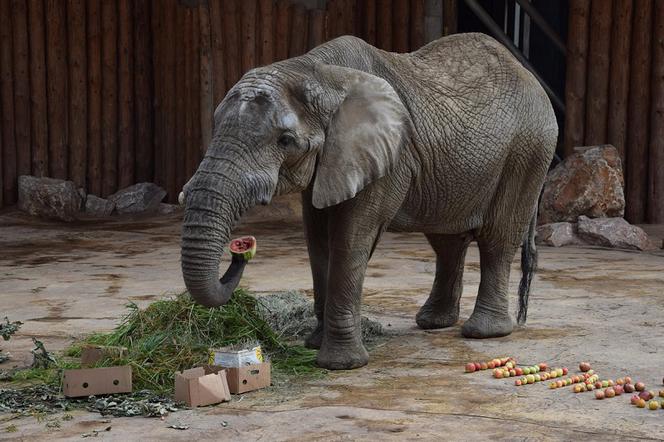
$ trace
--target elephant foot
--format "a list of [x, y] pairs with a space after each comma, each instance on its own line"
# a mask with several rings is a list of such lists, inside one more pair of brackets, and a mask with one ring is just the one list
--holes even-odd
[[313, 349], [320, 349], [322, 344], [323, 332], [323, 326], [319, 323], [309, 336], [305, 338], [304, 344], [306, 348]]
[[361, 367], [368, 364], [369, 356], [364, 346], [360, 344], [356, 346], [344, 346], [322, 345], [317, 357], [317, 366], [331, 370], [348, 370]]
[[416, 316], [416, 322], [419, 327], [426, 330], [433, 329], [447, 328], [456, 324], [459, 318], [459, 310], [458, 306], [453, 309], [437, 309], [431, 305], [425, 303], [420, 309]]
[[507, 336], [513, 332], [513, 324], [509, 314], [502, 315], [479, 310], [475, 310], [468, 320], [462, 326], [461, 332], [464, 337], [471, 338], [487, 338]]

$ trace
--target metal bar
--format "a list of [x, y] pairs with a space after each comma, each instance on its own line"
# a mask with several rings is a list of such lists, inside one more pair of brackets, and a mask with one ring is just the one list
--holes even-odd
[[514, 44], [503, 32], [498, 25], [494, 22], [492, 18], [482, 7], [476, 0], [464, 0], [468, 6], [482, 22], [494, 35], [535, 77], [539, 81], [551, 100], [553, 105], [562, 113], [565, 114], [565, 106], [563, 102], [540, 76], [529, 62]]
[[566, 47], [564, 43], [553, 28], [548, 23], [545, 19], [528, 0], [515, 0], [537, 25], [548, 38], [553, 42], [555, 47], [564, 55], [566, 55]]

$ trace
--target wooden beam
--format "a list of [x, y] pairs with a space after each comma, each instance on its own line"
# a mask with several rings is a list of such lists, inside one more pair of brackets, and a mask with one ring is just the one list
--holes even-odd
[[30, 57], [28, 44], [29, 40], [27, 21], [27, 4], [25, 0], [11, 0], [12, 22], [14, 83], [14, 101], [15, 131], [17, 158], [17, 176], [31, 174], [31, 130], [30, 125], [31, 121], [30, 108], [30, 70], [29, 61]]
[[241, 55], [242, 65], [242, 75], [256, 66], [256, 20], [256, 11], [257, 5], [256, 0], [243, 0], [241, 6], [241, 23], [242, 45]]
[[118, 60], [117, 39], [117, 2], [105, 0], [101, 3], [102, 71], [102, 122], [101, 126], [102, 138], [102, 196], [105, 197], [117, 191], [118, 178], [117, 159], [118, 99], [118, 92], [117, 69]]
[[653, 50], [652, 83], [652, 102], [650, 113], [650, 121], [649, 168], [647, 216], [647, 222], [657, 224], [664, 224], [664, 2], [657, 0], [654, 4]]
[[153, 117], [153, 96], [151, 83], [153, 79], [152, 60], [152, 35], [149, 31], [152, 11], [149, 0], [135, 0], [134, 41], [134, 64], [135, 118], [136, 133], [135, 144], [135, 173], [137, 182], [152, 182], [154, 178], [154, 145], [153, 130], [154, 126]]
[[410, 30], [409, 26], [410, 18], [410, 13], [409, 2], [405, 0], [398, 0], [393, 3], [393, 40], [392, 44], [394, 52], [404, 53], [409, 51], [409, 36]]
[[154, 182], [162, 187], [166, 187], [166, 168], [163, 155], [164, 145], [164, 139], [166, 136], [165, 124], [164, 95], [164, 51], [164, 41], [165, 43], [163, 24], [165, 15], [163, 5], [163, 0], [151, 0], [151, 27], [153, 42], [153, 54], [152, 58], [153, 68], [153, 77], [154, 97], [153, 101], [154, 123]]
[[376, 21], [377, 30], [376, 41], [376, 46], [387, 51], [392, 51], [392, 0], [377, 0], [377, 11], [378, 13]]
[[586, 91], [586, 81], [588, 46], [589, 30], [590, 0], [570, 0], [569, 7], [569, 18], [567, 48], [567, 65], [566, 76], [565, 105], [566, 110], [565, 117], [564, 148], [564, 156], [572, 155], [574, 147], [583, 145], [584, 134]]
[[282, 60], [288, 58], [290, 27], [290, 18], [291, 4], [287, 1], [277, 1], [276, 16], [275, 61]]
[[224, 35], [226, 36], [225, 43], [226, 65], [226, 90], [228, 90], [241, 78], [240, 49], [240, 41], [238, 37], [240, 34], [240, 18], [236, 0], [227, 0], [223, 2], [224, 9], [223, 10]]
[[87, 156], [87, 188], [88, 192], [98, 196], [102, 194], [103, 173], [102, 168], [103, 157], [102, 152], [102, 131], [101, 127], [102, 113], [102, 77], [101, 44], [101, 4], [99, 0], [88, 0], [86, 14], [87, 50], [88, 115], [87, 120], [88, 143]]
[[85, 0], [68, 0], [67, 5], [68, 52], [69, 80], [69, 128], [70, 151], [69, 158], [69, 178], [81, 187], [86, 188], [87, 160], [87, 65], [86, 42], [86, 5]]
[[0, 4], [0, 67], [1, 125], [2, 129], [0, 136], [3, 140], [0, 154], [1, 160], [1, 192], [4, 203], [0, 201], [0, 208], [3, 204], [10, 205], [16, 203], [17, 191], [17, 180], [16, 171], [17, 159], [15, 133], [15, 124], [13, 92], [12, 32], [10, 4], [8, 0], [3, 0]]
[[44, 15], [44, 5], [42, 0], [29, 0], [28, 6], [29, 18], [30, 82], [31, 122], [32, 158], [32, 174], [36, 176], [48, 176], [48, 130], [46, 76], [45, 30]]
[[364, 0], [363, 4], [364, 10], [362, 14], [363, 22], [363, 37], [369, 44], [374, 45], [376, 44], [377, 32], [376, 15], [376, 0]]
[[119, 188], [124, 188], [135, 183], [135, 174], [134, 167], [135, 163], [134, 92], [134, 83], [133, 79], [134, 71], [133, 18], [134, 20], [133, 1], [127, 0], [118, 0], [119, 22], [118, 31], [119, 59], [118, 66], [119, 88], [119, 119], [118, 180]]
[[443, 12], [443, 24], [442, 28], [443, 36], [445, 36], [457, 33], [458, 19], [458, 0], [442, 0]]
[[308, 21], [309, 25], [308, 36], [308, 48], [309, 50], [321, 44], [325, 41], [325, 11], [323, 10], [313, 9], [308, 11]]
[[292, 24], [290, 28], [291, 32], [289, 40], [289, 57], [295, 57], [304, 54], [306, 50], [308, 25], [307, 24], [307, 13], [305, 7], [298, 4], [293, 7]]
[[176, 178], [177, 187], [181, 188], [186, 179], [186, 163], [187, 153], [194, 148], [192, 139], [194, 120], [192, 109], [197, 101], [192, 92], [193, 74], [193, 53], [192, 34], [193, 22], [192, 9], [188, 7], [178, 8], [175, 41], [175, 82], [180, 91], [175, 98], [175, 148]]
[[628, 106], [628, 132], [626, 148], [627, 161], [626, 186], [626, 210], [625, 217], [630, 223], [639, 224], [645, 221], [646, 211], [648, 168], [649, 114], [650, 110], [651, 49], [652, 16], [653, 4], [652, 0], [636, 0], [634, 12], [632, 32], [632, 45], [630, 61], [631, 68], [630, 83], [630, 94]]
[[274, 0], [259, 0], [259, 24], [258, 28], [260, 33], [260, 65], [266, 65], [271, 64], [274, 60], [274, 52], [275, 46], [274, 41], [275, 25], [274, 4]]
[[201, 70], [200, 63], [200, 15], [193, 9], [192, 34], [192, 100], [191, 112], [193, 117], [192, 126], [193, 129], [191, 150], [187, 151], [185, 179], [180, 185], [180, 189], [193, 174], [197, 168], [200, 160], [202, 148], [201, 117], [201, 83], [200, 74]]
[[181, 86], [176, 83], [176, 61], [175, 52], [177, 31], [176, 26], [176, 18], [179, 7], [177, 0], [169, 0], [161, 2], [164, 8], [163, 35], [163, 43], [164, 83], [163, 96], [165, 119], [165, 137], [163, 141], [163, 158], [165, 169], [165, 188], [167, 192], [168, 201], [172, 202], [176, 201], [180, 190], [177, 185], [177, 163], [176, 152], [180, 149], [176, 144], [176, 97]]
[[[198, 158], [202, 158], [206, 151], [210, 143], [212, 137], [214, 105], [213, 100], [213, 86], [211, 54], [211, 41], [210, 18], [208, 6], [201, 3], [198, 8], [200, 27], [200, 115], [200, 124], [201, 138]], [[197, 169], [197, 160], [193, 170]]]
[[415, 51], [425, 44], [424, 32], [425, 28], [425, 0], [411, 0], [410, 23], [410, 51]]

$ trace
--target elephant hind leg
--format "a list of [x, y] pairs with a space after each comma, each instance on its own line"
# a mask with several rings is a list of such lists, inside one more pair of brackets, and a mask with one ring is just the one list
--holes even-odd
[[436, 253], [436, 273], [434, 283], [430, 295], [426, 302], [420, 309], [416, 316], [416, 322], [421, 329], [435, 329], [449, 327], [457, 323], [459, 316], [459, 304], [463, 287], [462, 283], [465, 257], [468, 246], [472, 238], [468, 235], [442, 235], [426, 234], [427, 239]]

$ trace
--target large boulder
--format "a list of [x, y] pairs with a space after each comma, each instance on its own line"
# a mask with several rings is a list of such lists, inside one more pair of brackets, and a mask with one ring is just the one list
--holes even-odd
[[536, 242], [539, 244], [556, 247], [560, 247], [570, 245], [581, 245], [585, 242], [577, 235], [577, 228], [576, 224], [567, 222], [559, 222], [542, 225], [537, 227], [536, 236]]
[[558, 222], [575, 222], [579, 216], [584, 215], [591, 218], [610, 217], [622, 217], [624, 213], [625, 201], [623, 189], [624, 183], [620, 156], [617, 150], [611, 145], [577, 147], [574, 153], [553, 169], [548, 175], [545, 182], [539, 209], [539, 223], [544, 224]]
[[577, 229], [578, 235], [585, 243], [607, 247], [638, 250], [649, 250], [657, 248], [650, 242], [646, 233], [640, 228], [630, 224], [622, 218], [602, 218], [592, 219], [585, 216], [578, 217]]
[[81, 208], [82, 200], [81, 196], [76, 185], [71, 181], [49, 178], [40, 178], [32, 176], [20, 176], [18, 180], [18, 205], [19, 209], [35, 216], [66, 221], [73, 221]]
[[151, 213], [156, 212], [159, 208], [161, 202], [166, 195], [166, 191], [160, 187], [153, 183], [138, 183], [123, 189], [109, 196], [108, 200], [114, 203], [117, 213], [122, 214]]
[[95, 217], [106, 217], [110, 216], [115, 208], [115, 203], [106, 199], [101, 198], [91, 194], [88, 194], [85, 203], [85, 214]]

